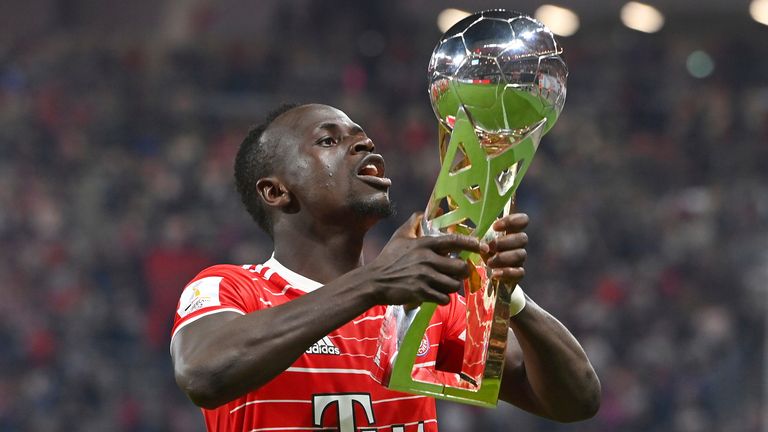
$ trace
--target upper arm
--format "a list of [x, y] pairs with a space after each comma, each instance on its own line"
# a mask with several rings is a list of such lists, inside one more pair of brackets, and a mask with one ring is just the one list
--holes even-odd
[[222, 326], [243, 315], [230, 311], [222, 311], [222, 312], [211, 314], [196, 320], [181, 328], [173, 335], [170, 346], [172, 361], [177, 382], [185, 376], [187, 371], [192, 367], [195, 358], [209, 358], [212, 344], [206, 343], [217, 336], [216, 332], [221, 330]]
[[535, 395], [528, 380], [523, 359], [523, 353], [519, 343], [512, 330], [508, 328], [507, 344], [504, 369], [499, 398], [522, 409], [535, 414], [539, 414], [538, 405], [535, 399]]

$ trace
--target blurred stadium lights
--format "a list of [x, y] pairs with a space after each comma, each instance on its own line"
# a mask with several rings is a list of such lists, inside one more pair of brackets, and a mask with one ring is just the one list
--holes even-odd
[[698, 78], [706, 78], [714, 72], [715, 65], [714, 61], [710, 55], [704, 51], [700, 50], [696, 50], [689, 54], [686, 61], [686, 67], [691, 76]]
[[623, 6], [620, 13], [621, 19], [624, 25], [632, 29], [646, 33], [654, 33], [660, 30], [664, 24], [664, 16], [660, 11], [652, 6], [639, 2], [631, 1]]
[[535, 18], [544, 24], [555, 34], [559, 36], [565, 37], [573, 35], [579, 28], [580, 23], [578, 15], [570, 9], [548, 4], [544, 4], [535, 11]]
[[448, 8], [440, 12], [437, 17], [437, 25], [441, 32], [445, 33], [452, 26], [462, 19], [470, 15], [469, 12], [458, 9]]
[[749, 9], [751, 17], [756, 21], [764, 25], [768, 25], [768, 0], [752, 0]]

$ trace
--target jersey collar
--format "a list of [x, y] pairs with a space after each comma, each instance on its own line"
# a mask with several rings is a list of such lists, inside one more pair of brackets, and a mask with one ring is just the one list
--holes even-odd
[[276, 260], [273, 253], [269, 260], [266, 261], [263, 265], [276, 273], [293, 287], [307, 293], [315, 290], [323, 286], [322, 284], [299, 274], [289, 269]]

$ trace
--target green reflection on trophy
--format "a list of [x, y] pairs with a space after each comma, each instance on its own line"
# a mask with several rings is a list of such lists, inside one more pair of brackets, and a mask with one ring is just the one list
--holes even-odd
[[[489, 241], [498, 234], [491, 227], [494, 221], [511, 211], [515, 192], [532, 161], [541, 138], [556, 122], [565, 101], [567, 68], [560, 56], [562, 51], [549, 30], [538, 21], [517, 12], [502, 10], [492, 10], [474, 14], [462, 20], [445, 33], [432, 54], [429, 67], [429, 93], [432, 106], [439, 121], [439, 142], [442, 166], [422, 223], [422, 235], [467, 234]], [[462, 369], [458, 371], [439, 371], [434, 366], [415, 363], [428, 325], [437, 305], [425, 302], [415, 310], [393, 305], [388, 312], [397, 330], [396, 345], [387, 382], [388, 388], [483, 406], [495, 406], [497, 402], [508, 332], [510, 295], [516, 286], [489, 277], [480, 255], [464, 252], [460, 256], [473, 264], [477, 270], [465, 283], [467, 318]]]

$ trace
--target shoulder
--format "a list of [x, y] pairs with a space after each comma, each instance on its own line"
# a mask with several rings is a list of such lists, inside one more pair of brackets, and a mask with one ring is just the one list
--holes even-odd
[[241, 313], [247, 313], [262, 307], [263, 299], [272, 288], [270, 282], [264, 279], [262, 275], [249, 271], [250, 265], [244, 266], [225, 264], [220, 264], [206, 268], [200, 272], [183, 287], [178, 304], [177, 316], [182, 319], [196, 314], [200, 311], [210, 311], [214, 309], [235, 309]]
[[[245, 300], [253, 296], [262, 296], [261, 292], [271, 284], [259, 273], [252, 269], [261, 266], [221, 264], [206, 268], [197, 274], [184, 288], [181, 298], [181, 304], [191, 301], [206, 299], [219, 299], [225, 297], [233, 297]], [[199, 304], [198, 308], [204, 306]]]
[[219, 264], [204, 269], [193, 278], [188, 285], [190, 285], [202, 279], [211, 278], [227, 281], [229, 283], [261, 286], [269, 280], [264, 274], [262, 265], [255, 265], [249, 264], [243, 265], [223, 264]]

